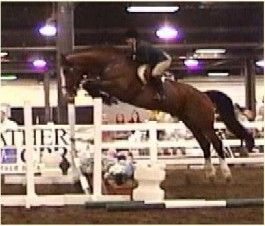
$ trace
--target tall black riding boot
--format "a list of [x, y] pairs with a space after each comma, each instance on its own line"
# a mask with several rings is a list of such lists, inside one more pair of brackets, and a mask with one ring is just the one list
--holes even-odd
[[163, 84], [160, 77], [152, 77], [150, 81], [150, 83], [155, 90], [157, 91], [157, 95], [153, 98], [160, 101], [161, 101], [165, 100], [165, 96]]

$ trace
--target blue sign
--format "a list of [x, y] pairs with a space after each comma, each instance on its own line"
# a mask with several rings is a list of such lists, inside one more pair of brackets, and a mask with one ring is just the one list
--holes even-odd
[[17, 163], [17, 149], [14, 147], [4, 147], [2, 148], [1, 149], [1, 164], [13, 164]]

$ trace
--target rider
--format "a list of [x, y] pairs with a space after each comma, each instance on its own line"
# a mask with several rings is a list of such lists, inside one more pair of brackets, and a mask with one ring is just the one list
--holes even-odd
[[157, 48], [156, 48], [149, 43], [138, 39], [138, 34], [136, 30], [128, 30], [126, 33], [126, 43], [131, 46], [132, 52], [132, 59], [142, 64], [146, 64], [150, 66], [151, 68], [151, 76], [150, 83], [154, 88], [157, 92], [157, 96], [154, 98], [160, 101], [164, 100], [165, 96], [163, 86], [161, 79], [163, 72], [167, 70], [170, 66], [172, 61], [172, 58], [165, 52]]

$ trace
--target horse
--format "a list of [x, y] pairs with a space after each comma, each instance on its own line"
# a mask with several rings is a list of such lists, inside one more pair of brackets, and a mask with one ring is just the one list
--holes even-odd
[[247, 155], [249, 151], [251, 153], [255, 145], [255, 141], [252, 133], [251, 133], [240, 123], [236, 117], [235, 112], [234, 106], [232, 101], [231, 98], [224, 93], [220, 91], [216, 90], [208, 90], [204, 92], [211, 100], [214, 104], [216, 108], [216, 110], [220, 116], [221, 121], [223, 121], [226, 126], [230, 132], [231, 132], [238, 138], [245, 141], [247, 152], [241, 154]]
[[144, 87], [137, 75], [137, 71], [139, 64], [131, 59], [120, 49], [109, 46], [95, 46], [85, 51], [77, 53], [72, 53], [62, 56], [61, 79], [63, 95], [71, 102], [73, 100], [80, 83], [84, 80], [85, 74], [85, 82], [83, 82], [83, 88], [89, 92], [91, 96], [96, 96], [102, 93], [106, 93], [117, 98], [119, 100], [132, 105], [151, 110], [159, 110], [170, 114], [180, 119], [193, 134], [203, 151], [205, 161], [204, 168], [206, 178], [213, 182], [217, 171], [211, 162], [210, 144], [212, 144], [219, 157], [220, 167], [221, 172], [226, 181], [230, 181], [232, 177], [230, 169], [225, 159], [222, 142], [215, 132], [214, 127], [214, 105], [208, 96], [190, 85], [176, 81], [166, 80], [163, 83], [166, 99], [162, 102], [154, 99], [156, 92], [148, 82]]

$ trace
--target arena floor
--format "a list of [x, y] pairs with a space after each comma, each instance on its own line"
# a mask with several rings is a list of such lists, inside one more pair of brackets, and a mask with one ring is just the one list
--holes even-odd
[[[20, 207], [2, 207], [1, 213], [2, 217], [2, 224], [263, 224], [264, 222], [264, 208], [214, 208], [192, 209], [176, 209], [154, 210], [127, 211], [119, 212], [108, 212], [104, 209], [87, 209], [82, 206], [69, 206], [65, 207], [36, 207], [31, 209], [27, 209]], [[162, 187], [166, 189], [166, 198], [189, 198], [221, 199], [234, 198], [264, 198], [264, 173], [263, 168], [256, 168], [245, 166], [243, 167], [236, 167], [232, 168], [233, 180], [230, 184], [226, 184], [221, 176], [219, 176], [219, 170], [215, 184], [211, 184], [204, 179], [204, 173], [200, 170], [168, 170], [166, 180], [162, 183]], [[81, 192], [78, 185], [73, 186], [57, 185], [38, 185], [36, 191], [40, 194], [61, 194], [69, 192]], [[26, 192], [24, 186], [5, 185], [2, 182], [2, 194], [22, 194]]]

